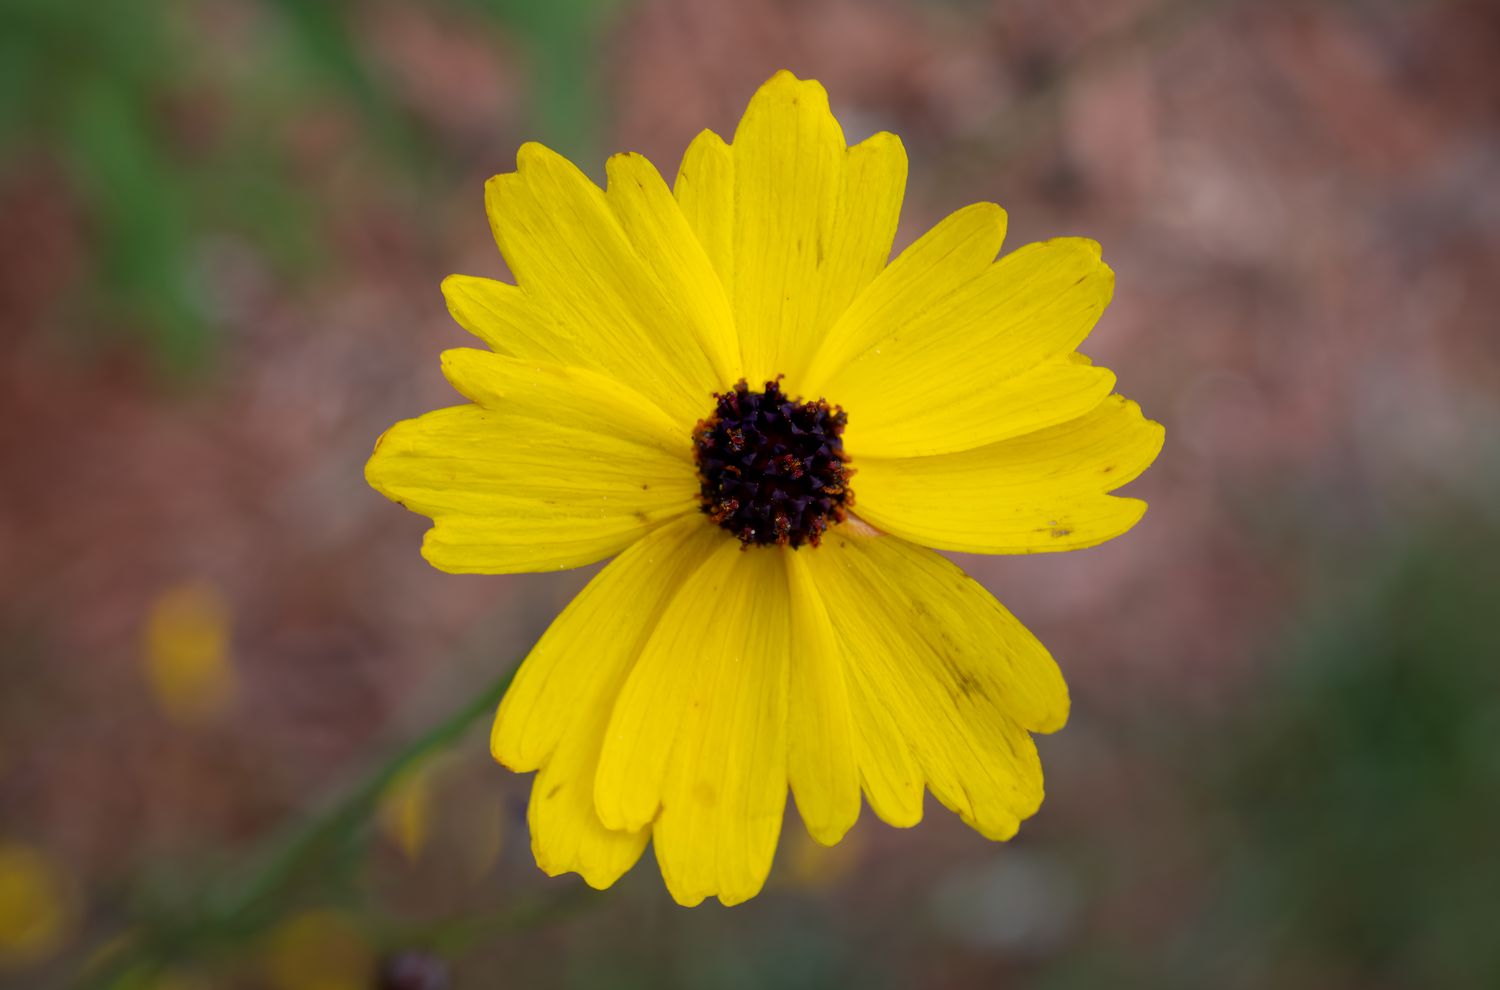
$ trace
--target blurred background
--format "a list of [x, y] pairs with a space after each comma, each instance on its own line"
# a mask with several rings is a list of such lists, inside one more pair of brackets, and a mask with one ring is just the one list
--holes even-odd
[[[1480, 2], [1085, 0], [137, 0], [0, 0], [0, 986], [353, 990], [376, 987], [701, 988], [1475, 988], [1500, 986], [1500, 332], [1500, 7]], [[361, 467], [381, 429], [454, 399], [437, 370], [440, 349], [472, 343], [448, 318], [437, 285], [450, 272], [503, 276], [482, 209], [482, 185], [528, 138], [550, 142], [598, 178], [609, 151], [644, 151], [668, 175], [699, 128], [730, 132], [754, 88], [780, 66], [823, 81], [852, 142], [884, 128], [901, 134], [913, 162], [898, 248], [959, 205], [993, 199], [1009, 208], [1012, 245], [1065, 233], [1098, 238], [1119, 277], [1115, 301], [1087, 347], [1169, 432], [1160, 462], [1130, 489], [1152, 509], [1129, 536], [1081, 554], [962, 560], [1054, 650], [1073, 686], [1073, 722], [1042, 742], [1048, 802], [1011, 844], [990, 845], [933, 804], [919, 829], [891, 831], [868, 814], [841, 847], [815, 848], [791, 813], [766, 893], [742, 908], [676, 909], [649, 858], [608, 895], [535, 870], [523, 821], [527, 783], [488, 761], [487, 722], [367, 789], [375, 810], [297, 845], [299, 822], [511, 666], [589, 574], [456, 578], [430, 569], [417, 554], [425, 523], [367, 489]]]

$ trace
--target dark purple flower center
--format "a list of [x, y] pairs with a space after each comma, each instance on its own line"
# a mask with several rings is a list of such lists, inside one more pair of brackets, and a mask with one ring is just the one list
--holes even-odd
[[846, 484], [853, 471], [847, 465], [841, 437], [848, 416], [825, 401], [805, 402], [790, 399], [782, 392], [779, 379], [766, 382], [764, 391], [751, 391], [743, 379], [730, 390], [717, 394], [714, 414], [699, 423], [693, 434], [701, 488], [702, 510], [716, 523], [733, 534], [745, 545], [817, 546], [829, 525], [843, 520], [854, 499]]

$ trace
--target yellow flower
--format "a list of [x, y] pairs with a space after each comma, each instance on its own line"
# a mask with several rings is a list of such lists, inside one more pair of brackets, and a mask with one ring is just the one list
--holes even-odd
[[374, 949], [352, 920], [333, 910], [315, 909], [297, 914], [283, 921], [268, 934], [263, 950], [263, 964], [268, 984], [276, 990], [361, 990], [371, 986], [377, 963]]
[[231, 621], [229, 606], [220, 592], [210, 584], [195, 582], [175, 585], [163, 591], [151, 604], [143, 632], [144, 669], [152, 695], [163, 713], [173, 720], [188, 725], [207, 723], [225, 711], [233, 699], [236, 679], [230, 655]]
[[431, 830], [432, 806], [432, 784], [436, 769], [436, 760], [418, 765], [399, 776], [382, 796], [376, 810], [377, 819], [382, 832], [401, 850], [409, 861], [417, 861], [426, 847]]
[[[470, 768], [452, 751], [422, 760], [396, 778], [378, 803], [375, 819], [386, 838], [403, 853], [408, 864], [422, 864], [431, 873], [435, 868], [454, 875], [458, 884], [483, 877], [497, 862], [504, 840], [503, 832], [507, 811], [504, 794], [498, 788], [474, 787]], [[461, 804], [444, 800], [462, 794]]]
[[69, 914], [62, 881], [50, 860], [33, 847], [0, 840], [0, 969], [36, 963], [56, 951], [65, 937]]
[[518, 284], [454, 275], [443, 286], [453, 317], [490, 347], [445, 352], [443, 371], [467, 403], [397, 424], [380, 439], [366, 473], [376, 490], [433, 520], [423, 555], [442, 571], [493, 573], [571, 568], [615, 557], [559, 617], [525, 661], [498, 714], [491, 742], [495, 758], [517, 772], [536, 771], [529, 813], [535, 855], [546, 873], [578, 872], [596, 888], [610, 885], [652, 844], [668, 889], [681, 904], [743, 902], [762, 889], [777, 842], [789, 787], [811, 836], [833, 845], [858, 818], [861, 793], [879, 819], [903, 828], [921, 819], [924, 788], [987, 838], [1008, 839], [1042, 801], [1042, 774], [1030, 733], [1057, 730], [1068, 716], [1067, 689], [1048, 651], [982, 587], [932, 549], [1019, 554], [1087, 548], [1127, 531], [1144, 513], [1143, 502], [1109, 495], [1155, 459], [1164, 431], [1113, 390], [1114, 376], [1075, 352], [1112, 296], [1113, 277], [1094, 242], [1070, 237], [1025, 246], [996, 261], [1006, 222], [1001, 208], [983, 202], [955, 212], [888, 263], [907, 171], [902, 143], [886, 132], [848, 148], [821, 85], [780, 72], [755, 94], [730, 144], [707, 130], [691, 143], [671, 188], [641, 155], [611, 157], [604, 191], [546, 147], [523, 145], [517, 171], [490, 179], [485, 196], [495, 238]]

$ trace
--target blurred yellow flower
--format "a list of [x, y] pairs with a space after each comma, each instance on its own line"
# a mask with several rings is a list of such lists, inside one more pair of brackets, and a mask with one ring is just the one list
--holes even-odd
[[288, 917], [268, 935], [263, 956], [264, 969], [268, 985], [276, 990], [367, 990], [372, 985], [377, 963], [376, 952], [357, 927], [343, 915], [331, 910], [311, 910]]
[[430, 830], [433, 807], [432, 782], [435, 760], [417, 765], [399, 776], [382, 797], [377, 810], [377, 821], [383, 833], [412, 861], [418, 859], [426, 845]]
[[57, 951], [66, 932], [68, 912], [62, 880], [52, 863], [37, 849], [16, 843], [0, 842], [0, 965], [24, 965], [40, 961]]
[[383, 834], [413, 863], [422, 860], [431, 846], [440, 856], [428, 866], [441, 868], [459, 882], [483, 877], [495, 864], [502, 845], [505, 808], [500, 787], [474, 785], [467, 772], [471, 768], [455, 753], [449, 752], [422, 761], [397, 778], [383, 795], [377, 809], [377, 821]]
[[863, 796], [879, 819], [904, 828], [922, 818], [924, 787], [986, 837], [1008, 839], [1042, 801], [1042, 775], [1031, 733], [1057, 730], [1068, 716], [1068, 691], [1050, 654], [991, 594], [932, 549], [1023, 554], [1088, 548], [1129, 530], [1146, 505], [1109, 494], [1145, 470], [1162, 446], [1163, 429], [1113, 390], [1115, 376], [1076, 351], [1110, 301], [1114, 279], [1094, 241], [1067, 237], [1025, 246], [996, 261], [1007, 222], [1000, 207], [983, 202], [954, 212], [889, 262], [908, 166], [901, 141], [885, 132], [848, 147], [821, 85], [780, 72], [756, 92], [730, 144], [706, 130], [688, 148], [672, 188], [640, 154], [611, 157], [606, 190], [544, 146], [523, 145], [515, 172], [491, 178], [485, 194], [492, 231], [518, 284], [454, 275], [443, 286], [453, 317], [490, 347], [445, 352], [443, 371], [467, 402], [397, 424], [382, 436], [365, 472], [372, 487], [433, 521], [422, 554], [446, 572], [502, 573], [575, 567], [615, 557], [563, 613], [524, 662], [494, 724], [492, 753], [514, 771], [536, 771], [529, 814], [535, 858], [547, 873], [577, 872], [597, 888], [612, 884], [652, 842], [667, 888], [681, 904], [742, 902], [762, 889], [779, 836], [788, 787], [813, 838], [832, 845], [855, 823]]
[[233, 698], [235, 678], [230, 655], [231, 616], [229, 606], [217, 589], [205, 583], [197, 582], [173, 585], [158, 596], [149, 609], [143, 635], [145, 671], [149, 688], [163, 713], [175, 721], [187, 724], [203, 723], [222, 713]]

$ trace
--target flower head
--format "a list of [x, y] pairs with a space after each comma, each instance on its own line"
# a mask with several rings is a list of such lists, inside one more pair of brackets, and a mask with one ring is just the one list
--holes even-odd
[[836, 844], [867, 804], [886, 823], [910, 827], [922, 817], [924, 788], [987, 838], [1008, 839], [1042, 801], [1042, 775], [1031, 733], [1057, 730], [1068, 716], [1068, 691], [1049, 652], [989, 593], [931, 548], [984, 553], [1028, 553], [1086, 548], [1125, 532], [1143, 515], [1144, 503], [1108, 494], [1146, 469], [1161, 447], [1163, 430], [1112, 389], [1116, 378], [1076, 351], [1110, 300], [1114, 279], [1094, 242], [1070, 237], [1025, 246], [998, 260], [1006, 214], [985, 202], [955, 212], [889, 261], [907, 170], [901, 141], [885, 132], [849, 148], [819, 84], [780, 72], [757, 92], [729, 144], [706, 130], [689, 146], [672, 187], [638, 154], [611, 157], [603, 191], [557, 154], [532, 143], [520, 149], [517, 171], [491, 179], [485, 192], [493, 232], [517, 284], [453, 275], [443, 285], [453, 317], [489, 347], [444, 353], [444, 373], [468, 402], [395, 425], [381, 439], [366, 471], [374, 488], [434, 521], [422, 550], [443, 571], [495, 573], [574, 567], [614, 557], [558, 618], [526, 659], [500, 708], [491, 741], [495, 758], [515, 771], [536, 771], [529, 813], [535, 858], [547, 873], [577, 872], [597, 888], [612, 884], [652, 844], [668, 889], [680, 903], [745, 901], [762, 888], [778, 839], [789, 789], [812, 837]]

